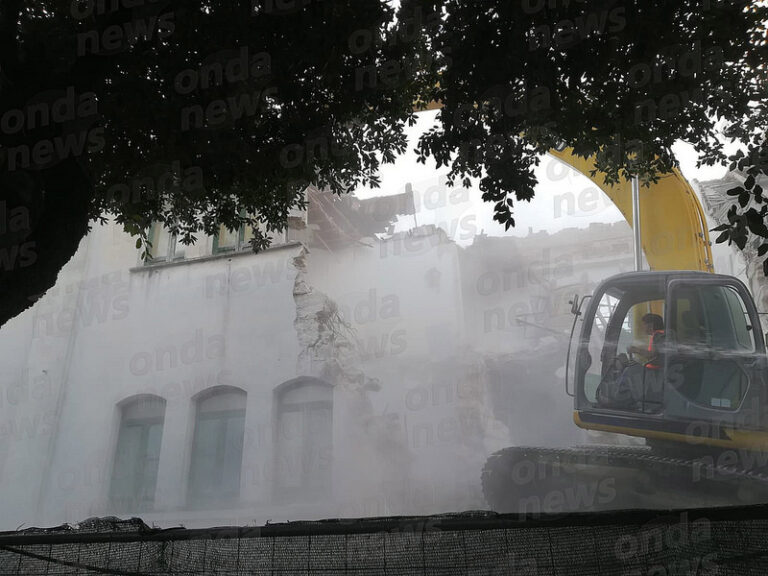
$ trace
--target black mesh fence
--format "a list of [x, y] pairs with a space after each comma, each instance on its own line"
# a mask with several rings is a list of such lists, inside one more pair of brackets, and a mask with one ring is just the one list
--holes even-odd
[[0, 574], [81, 575], [111, 574], [118, 575], [203, 575], [343, 575], [589, 575], [768, 575], [768, 506], [665, 512], [629, 512], [530, 517], [476, 513], [434, 516], [267, 524], [261, 527], [230, 527], [206, 529], [151, 529], [138, 519], [124, 520], [113, 518], [91, 519], [75, 527], [66, 526], [50, 529], [34, 529], [0, 534]]

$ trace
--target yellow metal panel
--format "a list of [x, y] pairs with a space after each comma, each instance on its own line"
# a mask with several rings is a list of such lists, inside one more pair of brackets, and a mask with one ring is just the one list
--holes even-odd
[[[640, 187], [641, 234], [643, 250], [651, 270], [695, 270], [713, 272], [712, 259], [706, 220], [700, 203], [690, 185], [678, 170], [674, 169], [672, 173], [660, 177], [656, 184], [651, 184], [650, 188]], [[559, 152], [551, 149], [550, 154], [573, 168], [591, 180], [615, 203], [631, 227], [632, 214], [631, 182], [625, 179], [615, 185], [606, 185], [604, 172], [598, 171], [593, 178], [589, 173], [595, 169], [595, 157], [584, 158], [573, 155], [571, 147]]]
[[728, 429], [724, 431], [733, 441], [734, 445], [755, 451], [768, 451], [768, 432], [762, 431]]
[[768, 433], [756, 431], [725, 430], [728, 439], [720, 439], [708, 437], [698, 437], [681, 434], [643, 429], [638, 429], [626, 427], [592, 423], [586, 423], [580, 419], [578, 411], [575, 411], [573, 417], [574, 423], [580, 428], [646, 438], [665, 440], [692, 445], [702, 445], [736, 449], [743, 449], [753, 451], [768, 451]]

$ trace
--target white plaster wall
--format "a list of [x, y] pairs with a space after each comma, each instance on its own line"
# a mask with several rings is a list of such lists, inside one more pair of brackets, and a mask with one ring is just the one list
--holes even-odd
[[27, 526], [39, 519], [42, 512], [42, 497], [46, 490], [46, 468], [55, 434], [57, 407], [61, 401], [65, 370], [71, 350], [73, 327], [70, 313], [76, 308], [80, 282], [88, 266], [88, 247], [91, 239], [85, 238], [78, 251], [60, 272], [55, 287], [36, 301], [35, 305], [7, 323], [0, 332], [0, 390], [4, 399], [0, 404], [0, 491], [3, 495], [0, 524], [3, 529], [11, 529], [23, 525]]
[[298, 350], [293, 323], [295, 312], [292, 291], [296, 272], [291, 263], [300, 247], [281, 247], [257, 255], [249, 254], [154, 268], [128, 268], [135, 265], [135, 249], [120, 253], [124, 244], [92, 243], [90, 252], [91, 276], [113, 264], [122, 264], [121, 280], [103, 294], [110, 312], [107, 321], [91, 323], [77, 331], [68, 366], [67, 397], [60, 414], [55, 453], [51, 463], [44, 518], [50, 522], [77, 521], [86, 515], [110, 512], [107, 497], [119, 416], [117, 403], [134, 395], [150, 393], [167, 399], [156, 500], [157, 513], [167, 521], [186, 506], [186, 480], [193, 427], [194, 395], [214, 385], [238, 386], [247, 392], [246, 435], [241, 496], [245, 504], [269, 501], [268, 469], [271, 456], [270, 427], [273, 388], [295, 376]]

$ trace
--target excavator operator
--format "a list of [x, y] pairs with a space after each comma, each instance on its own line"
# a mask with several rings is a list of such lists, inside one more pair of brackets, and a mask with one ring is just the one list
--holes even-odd
[[[665, 334], [663, 318], [656, 314], [646, 314], [641, 319], [644, 333], [650, 337], [647, 348], [632, 345], [627, 348], [630, 359], [624, 354], [617, 357], [615, 366], [607, 372], [598, 389], [598, 399], [601, 404], [608, 406], [634, 410], [656, 409], [662, 405], [662, 377], [661, 368], [663, 363], [659, 357], [659, 345]], [[642, 361], [634, 360], [633, 355], [642, 356]]]
[[661, 368], [655, 361], [658, 355], [658, 345], [660, 340], [663, 339], [665, 333], [663, 318], [657, 314], [650, 313], [643, 316], [641, 320], [642, 322], [644, 333], [649, 336], [649, 341], [647, 349], [638, 346], [632, 345], [626, 348], [631, 360], [635, 354], [646, 359], [645, 368], [655, 370]]

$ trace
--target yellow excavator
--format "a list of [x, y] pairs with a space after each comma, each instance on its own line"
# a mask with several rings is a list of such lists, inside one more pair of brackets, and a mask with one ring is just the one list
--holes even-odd
[[566, 365], [565, 392], [574, 397], [574, 423], [580, 428], [643, 438], [646, 445], [589, 445], [566, 449], [511, 446], [489, 456], [481, 475], [486, 502], [497, 512], [540, 513], [627, 508], [669, 508], [768, 502], [768, 435], [766, 342], [756, 307], [748, 288], [738, 279], [714, 273], [706, 220], [696, 195], [677, 169], [640, 192], [636, 180], [608, 186], [602, 173], [590, 174], [595, 168], [594, 158], [579, 158], [568, 148], [550, 153], [594, 181], [610, 197], [635, 230], [637, 264], [645, 254], [649, 270], [621, 274], [602, 281], [591, 294], [571, 301], [574, 320]]

